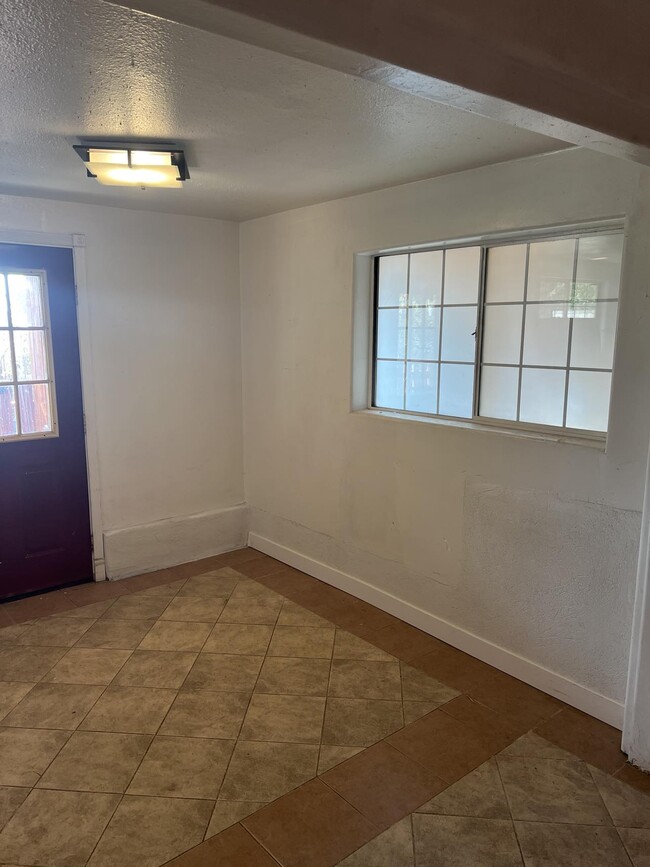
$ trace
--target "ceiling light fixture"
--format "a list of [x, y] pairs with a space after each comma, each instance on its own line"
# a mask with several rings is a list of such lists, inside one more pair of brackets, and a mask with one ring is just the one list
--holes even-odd
[[180, 189], [182, 182], [190, 178], [184, 151], [158, 145], [142, 144], [119, 145], [115, 144], [105, 145], [84, 144], [72, 146], [85, 164], [88, 177], [95, 178], [101, 185], [139, 187], [143, 188], [152, 187]]

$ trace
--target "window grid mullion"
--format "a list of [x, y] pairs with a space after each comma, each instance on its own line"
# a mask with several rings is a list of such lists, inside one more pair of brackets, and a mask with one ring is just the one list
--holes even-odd
[[[568, 404], [569, 382], [571, 353], [572, 345], [574, 316], [569, 316], [569, 322], [566, 369], [564, 396], [562, 426], [566, 428], [566, 422], [568, 411]], [[567, 304], [567, 315], [568, 315], [572, 297], [575, 293], [579, 252], [579, 239], [576, 238], [575, 243], [573, 269], [569, 300]]]
[[443, 250], [442, 263], [441, 288], [440, 318], [439, 329], [438, 361], [437, 378], [436, 407], [436, 414], [440, 413], [440, 388], [441, 380], [442, 348], [443, 323], [444, 315], [444, 304], [446, 273], [446, 250]]
[[5, 276], [8, 325], [9, 341], [13, 383], [12, 383], [16, 416], [17, 436], [22, 436], [22, 421], [20, 407], [16, 358], [14, 340], [13, 336], [14, 332], [11, 305], [8, 288], [8, 282]]
[[519, 366], [518, 377], [516, 417], [516, 422], [520, 421], [521, 398], [523, 374], [523, 363], [525, 335], [528, 290], [529, 270], [530, 248], [530, 243], [526, 243], [526, 250], [523, 295], [522, 317]]
[[480, 397], [480, 382], [482, 347], [483, 321], [484, 317], [485, 293], [487, 274], [487, 268], [488, 248], [484, 245], [481, 249], [481, 255], [479, 275], [479, 282], [477, 304], [477, 313], [475, 339], [474, 382], [472, 413], [474, 419], [479, 417]]
[[406, 315], [406, 322], [404, 342], [403, 386], [403, 409], [406, 410], [407, 373], [408, 355], [408, 338], [410, 313], [409, 309], [410, 287], [411, 255], [409, 254], [407, 258], [407, 278], [406, 307], [405, 311]]

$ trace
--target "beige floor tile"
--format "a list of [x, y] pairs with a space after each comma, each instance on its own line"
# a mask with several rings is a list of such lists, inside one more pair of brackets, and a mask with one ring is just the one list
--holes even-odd
[[169, 604], [167, 608], [161, 616], [160, 620], [170, 620], [182, 622], [202, 622], [214, 624], [223, 610], [223, 603], [218, 597], [202, 597], [194, 596], [180, 597], [176, 596]]
[[245, 693], [214, 692], [203, 690], [183, 689], [177, 696], [160, 729], [160, 734], [174, 736], [237, 739], [249, 702], [249, 695]]
[[525, 867], [587, 867], [629, 867], [629, 860], [617, 831], [612, 827], [587, 826], [536, 822], [515, 822], [516, 832], [524, 859]]
[[53, 615], [57, 617], [91, 619], [95, 620], [99, 618], [111, 607], [115, 600], [113, 599], [107, 599], [101, 601], [71, 609], [60, 615]]
[[277, 626], [274, 632], [268, 652], [269, 656], [321, 658], [331, 658], [334, 638], [334, 628], [325, 628], [294, 626]]
[[278, 621], [278, 626], [298, 626], [319, 627], [332, 628], [333, 624], [329, 621], [321, 617], [289, 600], [286, 600], [283, 604]]
[[211, 630], [211, 625], [207, 623], [165, 621], [159, 620], [154, 624], [140, 644], [138, 649], [143, 650], [174, 651], [200, 651]]
[[16, 644], [21, 635], [25, 633], [33, 623], [30, 621], [0, 628], [0, 646]]
[[8, 647], [0, 647], [0, 681], [29, 682], [36, 682], [51, 669], [66, 652], [66, 648], [51, 647], [6, 646]]
[[516, 740], [499, 754], [500, 756], [542, 759], [561, 759], [579, 762], [580, 760], [577, 756], [553, 744], [531, 731], [525, 734]]
[[326, 696], [329, 681], [330, 665], [330, 659], [290, 657], [267, 657], [264, 662], [255, 688], [256, 692], [273, 694]]
[[54, 683], [37, 683], [21, 701], [2, 721], [4, 726], [72, 730], [76, 729], [102, 693], [103, 687], [94, 685]]
[[217, 623], [214, 627], [203, 648], [204, 652], [250, 655], [265, 655], [273, 632], [273, 627], [269, 625], [241, 624], [235, 624]]
[[622, 827], [650, 829], [650, 796], [631, 787], [615, 779], [611, 776], [591, 766], [589, 769], [607, 809], [615, 825]]
[[38, 788], [84, 791], [121, 793], [125, 792], [138, 766], [145, 754], [151, 742], [151, 736], [130, 734], [76, 731], [70, 738], [41, 778], [38, 784]]
[[440, 682], [418, 669], [414, 668], [403, 662], [400, 663], [403, 697], [404, 701], [423, 701], [432, 702], [438, 705], [445, 703], [460, 695], [458, 691]]
[[176, 694], [174, 690], [150, 688], [109, 686], [80, 727], [84, 730], [118, 732], [142, 734], [152, 734], [156, 732], [173, 701]]
[[200, 653], [188, 675], [184, 686], [190, 688], [229, 692], [252, 692], [263, 661], [264, 657], [207, 653]]
[[132, 650], [136, 648], [152, 627], [155, 621], [109, 620], [101, 619], [94, 623], [78, 642], [76, 647], [83, 647]]
[[126, 795], [122, 800], [89, 862], [89, 867], [157, 867], [201, 842], [210, 817], [213, 805], [209, 801], [133, 796]]
[[34, 684], [19, 682], [6, 682], [0, 681], [0, 721], [4, 718], [22, 699], [32, 688]]
[[133, 595], [119, 597], [101, 618], [105, 620], [132, 620], [141, 621], [155, 619], [161, 616], [169, 603], [169, 599], [165, 597], [140, 596], [133, 593]]
[[318, 746], [303, 744], [286, 744], [240, 741], [236, 745], [220, 794], [220, 799], [229, 800], [271, 801], [290, 791], [315, 776], [319, 751]]
[[318, 767], [318, 775], [322, 774], [361, 751], [363, 747], [336, 746], [322, 745], [320, 751]]
[[341, 698], [353, 698], [380, 699], [401, 701], [402, 696], [399, 663], [362, 660], [333, 659], [332, 665], [328, 695]]
[[338, 867], [414, 867], [414, 848], [411, 821], [410, 816], [397, 823], [338, 864]]
[[83, 867], [86, 863], [119, 802], [120, 795], [38, 790], [33, 790], [14, 815], [0, 835], [0, 851], [4, 860], [22, 864], [41, 865], [48, 867]]
[[483, 818], [510, 819], [510, 812], [501, 780], [496, 760], [491, 759], [422, 806], [415, 812]]
[[245, 598], [232, 598], [228, 601], [220, 617], [220, 623], [230, 623], [272, 625], [276, 623], [282, 604], [282, 600], [258, 600]]
[[156, 736], [128, 788], [129, 794], [174, 797], [179, 798], [216, 799], [234, 746], [234, 741], [206, 738], [189, 738]]
[[0, 785], [9, 786], [34, 786], [70, 736], [70, 732], [46, 730], [34, 730], [18, 728], [0, 728]]
[[416, 864], [420, 867], [522, 867], [522, 861], [513, 827], [510, 821], [460, 817], [413, 814], [413, 824]]
[[334, 658], [355, 659], [381, 661], [388, 662], [397, 660], [393, 656], [358, 637], [344, 630], [338, 629], [337, 628], [333, 654]]
[[497, 761], [513, 818], [522, 821], [567, 822], [579, 824], [611, 824], [611, 820], [586, 766], [572, 761], [550, 759], [546, 760], [498, 756]]
[[19, 640], [20, 645], [41, 646], [72, 647], [76, 642], [90, 627], [94, 623], [94, 619], [70, 618], [61, 616], [43, 619], [32, 625], [21, 636]]
[[265, 805], [265, 802], [238, 801], [226, 801], [220, 800], [216, 802], [208, 828], [206, 832], [206, 839], [217, 834], [236, 823], [252, 814]]
[[324, 722], [323, 743], [328, 745], [369, 746], [403, 727], [402, 702], [359, 699], [348, 699], [328, 698]]
[[12, 787], [0, 786], [0, 830], [2, 830], [20, 805], [21, 805], [30, 792], [30, 788]]
[[272, 695], [256, 693], [252, 698], [242, 727], [241, 738], [250, 741], [265, 741], [320, 744], [325, 706], [325, 698], [309, 696], [287, 695]]
[[286, 598], [253, 579], [242, 578], [235, 587], [231, 596], [233, 600], [245, 599], [252, 600], [284, 603]]
[[434, 710], [441, 705], [437, 702], [429, 702], [403, 701], [404, 724], [406, 725], [419, 719]]
[[158, 585], [140, 590], [133, 594], [135, 596], [143, 596], [166, 597], [170, 598], [174, 596], [182, 589], [185, 584], [187, 579], [183, 578], [169, 583]]
[[194, 652], [136, 650], [132, 655], [116, 677], [114, 685], [168, 688], [179, 689], [183, 683], [198, 654]]
[[108, 685], [118, 673], [131, 654], [131, 650], [123, 650], [92, 648], [71, 648], [66, 654], [43, 679], [43, 682], [80, 684], [99, 685]]
[[217, 571], [196, 576], [190, 577], [178, 593], [179, 597], [195, 596], [202, 597], [213, 597], [219, 599], [225, 604], [235, 588], [240, 579], [236, 576], [218, 574]]
[[630, 858], [634, 867], [650, 867], [650, 830], [620, 828], [619, 834]]

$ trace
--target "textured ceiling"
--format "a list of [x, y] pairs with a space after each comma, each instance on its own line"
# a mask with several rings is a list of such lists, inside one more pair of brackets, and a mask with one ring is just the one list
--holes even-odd
[[[241, 220], [311, 203], [556, 149], [563, 143], [413, 97], [407, 94], [272, 52], [94, 0], [3, 0], [0, 16], [0, 139], [3, 159], [0, 165], [0, 191], [96, 203]], [[177, 141], [186, 147], [192, 179], [179, 191], [104, 188], [85, 176], [83, 165], [70, 146], [86, 137]]]

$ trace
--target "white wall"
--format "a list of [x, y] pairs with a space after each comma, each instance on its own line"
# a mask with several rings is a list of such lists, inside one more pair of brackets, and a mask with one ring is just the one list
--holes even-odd
[[[245, 511], [243, 507], [241, 401], [241, 355], [237, 224], [221, 221], [8, 196], [0, 196], [0, 230], [85, 234], [89, 351], [84, 361], [86, 412], [96, 418], [98, 480], [108, 573], [115, 578], [237, 547], [245, 538]], [[91, 364], [95, 376], [92, 387], [87, 377]]]
[[[245, 483], [254, 543], [400, 613], [405, 618], [517, 673], [605, 718], [621, 723], [625, 684], [650, 411], [647, 386], [650, 364], [648, 279], [650, 216], [637, 192], [642, 168], [586, 151], [574, 150], [466, 172], [284, 213], [243, 224], [240, 235], [243, 331]], [[627, 216], [626, 255], [607, 453], [592, 448], [349, 412], [354, 253], [491, 232], [620, 216]]]

